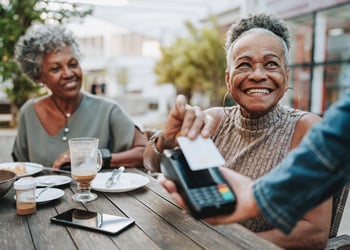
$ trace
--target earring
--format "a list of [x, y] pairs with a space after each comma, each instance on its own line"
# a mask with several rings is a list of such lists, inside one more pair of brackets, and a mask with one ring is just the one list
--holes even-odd
[[286, 89], [286, 93], [289, 89], [290, 90], [294, 93], [296, 102], [299, 102], [300, 98], [297, 91], [291, 86], [288, 86]]
[[231, 93], [227, 90], [225, 93], [223, 100], [223, 105], [222, 103], [223, 107], [224, 111], [223, 109], [225, 115], [226, 116], [230, 115], [227, 113], [226, 106], [226, 100], [227, 96]]

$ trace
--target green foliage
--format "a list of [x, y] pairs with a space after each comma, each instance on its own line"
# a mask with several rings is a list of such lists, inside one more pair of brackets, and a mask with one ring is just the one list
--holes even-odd
[[212, 20], [211, 26], [197, 29], [188, 22], [187, 26], [190, 36], [185, 38], [178, 38], [172, 46], [161, 48], [162, 58], [157, 63], [154, 70], [158, 78], [158, 83], [163, 83], [170, 82], [174, 83], [178, 91], [190, 98], [192, 90], [197, 84], [202, 84], [204, 90], [210, 93], [212, 104], [216, 105], [220, 104], [226, 89], [225, 80], [226, 58], [224, 48], [224, 34], [221, 33], [218, 25]]
[[47, 20], [53, 20], [59, 22], [66, 22], [75, 18], [82, 18], [91, 13], [91, 9], [82, 7], [75, 4], [64, 3], [52, 5], [52, 1], [44, 0], [9, 0], [0, 2], [0, 32], [1, 36], [0, 41], [0, 83], [10, 79], [12, 83], [12, 88], [7, 88], [6, 91], [8, 97], [12, 103], [19, 107], [30, 97], [39, 94], [39, 87], [28, 80], [20, 71], [16, 63], [13, 61], [14, 49], [15, 44], [19, 38], [33, 22], [44, 22]]

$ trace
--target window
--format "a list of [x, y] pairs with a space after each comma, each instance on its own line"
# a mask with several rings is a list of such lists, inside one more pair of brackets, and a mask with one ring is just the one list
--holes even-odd
[[291, 44], [290, 59], [289, 64], [295, 64], [310, 63], [312, 59], [312, 33], [313, 26], [312, 15], [308, 15], [300, 18], [294, 19], [289, 21], [288, 24], [292, 35], [291, 38]]

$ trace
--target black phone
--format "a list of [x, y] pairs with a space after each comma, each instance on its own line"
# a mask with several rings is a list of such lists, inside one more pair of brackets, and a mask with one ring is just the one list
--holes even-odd
[[174, 181], [180, 194], [184, 199], [193, 217], [198, 219], [223, 214], [233, 213], [236, 205], [236, 197], [233, 191], [221, 174], [219, 170], [216, 166], [207, 169], [197, 170], [195, 171], [191, 170], [181, 149], [174, 149], [170, 150], [164, 150], [161, 160], [161, 172], [168, 178]]
[[105, 233], [110, 234], [116, 234], [127, 228], [129, 226], [135, 223], [134, 219], [130, 218], [107, 214], [79, 209], [74, 208], [69, 210], [50, 218], [52, 219], [49, 220], [53, 223], [77, 227], [86, 229]]

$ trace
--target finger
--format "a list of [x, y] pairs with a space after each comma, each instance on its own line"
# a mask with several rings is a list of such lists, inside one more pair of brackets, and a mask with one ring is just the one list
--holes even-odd
[[187, 101], [186, 97], [183, 95], [178, 95], [176, 98], [175, 107], [174, 105], [173, 112], [172, 112], [174, 117], [183, 117], [186, 111]]
[[204, 119], [204, 114], [198, 106], [191, 106], [187, 105], [186, 107], [186, 111], [185, 116], [183, 121], [180, 135], [183, 136], [189, 137], [190, 139], [194, 139], [198, 134], [200, 130], [203, 125]]
[[163, 176], [164, 177], [159, 177], [159, 181], [163, 187], [167, 190], [168, 193], [177, 192], [177, 189], [175, 183], [172, 181]]
[[187, 137], [190, 130], [196, 118], [196, 108], [188, 105], [187, 104], [183, 120], [180, 131], [179, 136], [183, 136]]
[[159, 176], [158, 180], [161, 184], [167, 191], [174, 202], [176, 203], [182, 208], [187, 211], [188, 211], [188, 209], [183, 199], [179, 193], [178, 194], [177, 189], [175, 183], [172, 181], [163, 176]]
[[210, 115], [209, 114], [205, 114], [204, 121], [204, 125], [201, 131], [201, 134], [203, 138], [207, 138], [213, 135], [215, 135], [214, 134], [216, 130], [215, 122], [214, 118]]
[[170, 140], [174, 140], [176, 136], [176, 135], [180, 133], [183, 121], [185, 116], [187, 103], [186, 97], [182, 95], [178, 95], [176, 99], [176, 102], [170, 113], [166, 122], [163, 130], [163, 134], [166, 138]]
[[200, 134], [202, 130], [206, 120], [206, 116], [204, 112], [197, 106], [195, 106], [190, 109], [187, 109], [185, 120], [183, 124], [183, 128], [182, 133], [189, 138], [193, 140], [194, 139]]
[[194, 107], [195, 114], [195, 118], [188, 134], [188, 137], [191, 139], [195, 139], [201, 132], [205, 123], [205, 115], [203, 111], [198, 107]]

